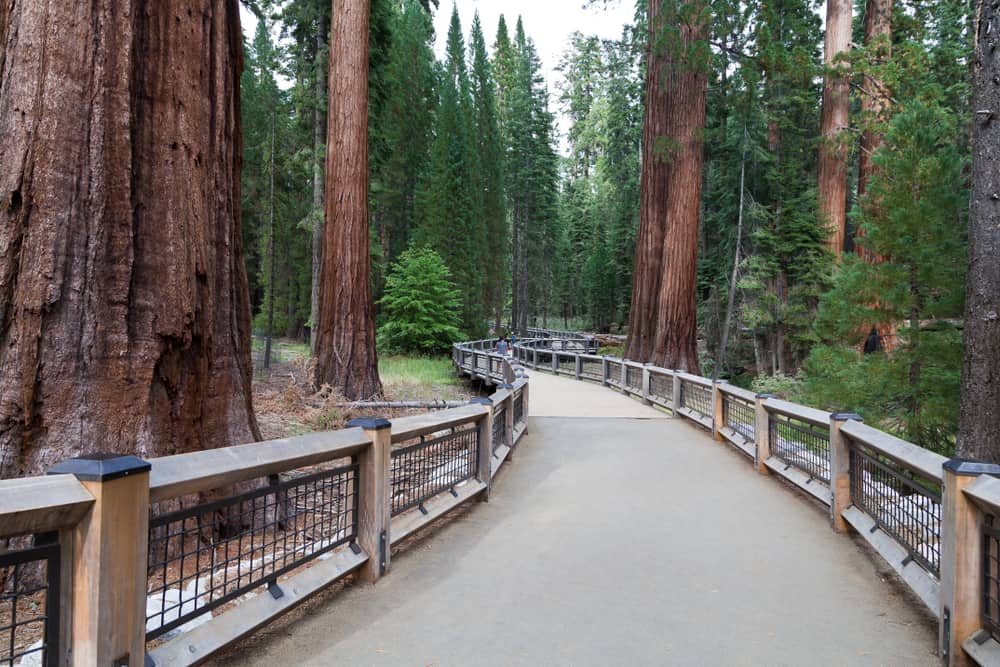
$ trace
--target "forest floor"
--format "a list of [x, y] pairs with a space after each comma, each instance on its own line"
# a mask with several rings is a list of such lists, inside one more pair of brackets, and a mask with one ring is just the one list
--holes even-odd
[[[262, 356], [255, 342], [254, 359], [254, 404], [263, 439], [287, 437], [315, 431], [339, 429], [351, 418], [370, 414], [371, 410], [351, 407], [348, 401], [327, 387], [316, 390], [312, 385], [313, 369], [307, 346], [279, 340], [275, 342], [270, 370], [262, 370]], [[475, 387], [459, 379], [448, 356], [435, 358], [402, 356], [380, 357], [379, 370], [387, 401], [455, 401], [466, 400], [478, 394]], [[390, 418], [423, 411], [418, 409], [379, 410], [380, 415]]]

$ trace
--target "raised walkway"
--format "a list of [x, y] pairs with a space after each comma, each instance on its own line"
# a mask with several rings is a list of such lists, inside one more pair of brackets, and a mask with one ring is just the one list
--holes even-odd
[[935, 665], [936, 626], [878, 568], [859, 543], [829, 530], [825, 509], [756, 472], [742, 454], [715, 441], [687, 421], [674, 419], [608, 389], [540, 373], [531, 373], [529, 433], [518, 445], [513, 462], [495, 479], [490, 503], [465, 506], [450, 522], [393, 557], [391, 573], [373, 586], [357, 584], [313, 603], [246, 641], [241, 650], [217, 660], [220, 665]]

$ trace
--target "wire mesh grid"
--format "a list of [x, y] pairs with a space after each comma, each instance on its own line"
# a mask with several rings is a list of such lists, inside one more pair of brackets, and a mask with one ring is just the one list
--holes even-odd
[[581, 363], [581, 376], [589, 378], [599, 380], [603, 379], [603, 363], [599, 361], [584, 359]]
[[869, 515], [877, 525], [907, 549], [910, 558], [935, 575], [940, 571], [941, 495], [939, 485], [897, 462], [880, 455], [857, 442], [850, 441], [850, 476], [851, 498], [854, 505]]
[[652, 371], [650, 375], [650, 394], [655, 397], [668, 401], [672, 400], [673, 384], [673, 377]]
[[558, 369], [560, 373], [575, 375], [576, 363], [576, 355], [562, 353], [558, 355]]
[[615, 361], [608, 359], [608, 379], [609, 383], [619, 386], [621, 385], [621, 376], [622, 362], [618, 361]]
[[712, 418], [714, 412], [712, 408], [712, 391], [709, 387], [686, 380], [681, 380], [680, 402], [681, 406], [690, 409], [704, 417]]
[[986, 515], [983, 521], [982, 532], [983, 543], [982, 566], [983, 570], [982, 591], [982, 625], [990, 634], [994, 640], [1000, 641], [1000, 523], [994, 515]]
[[822, 428], [779, 413], [769, 412], [769, 434], [771, 454], [791, 466], [803, 471], [811, 477], [829, 483], [829, 463], [830, 459], [828, 427]]
[[494, 453], [503, 445], [508, 444], [505, 437], [506, 431], [505, 425], [506, 421], [506, 410], [502, 405], [495, 408], [493, 413], [492, 432], [492, 437], [491, 446]]
[[474, 424], [453, 431], [445, 435], [393, 450], [391, 454], [390, 494], [391, 512], [393, 516], [419, 505], [426, 500], [475, 476], [478, 468], [478, 430]]
[[641, 392], [642, 390], [642, 380], [643, 372], [641, 368], [636, 368], [632, 366], [626, 366], [626, 387], [634, 391]]
[[484, 354], [476, 354], [476, 369], [484, 371], [488, 373], [489, 369], [490, 358]]
[[755, 438], [756, 409], [754, 403], [748, 400], [722, 392], [723, 424], [741, 436], [748, 442], [753, 442]]
[[6, 552], [0, 555], [0, 618], [0, 665], [11, 666], [19, 664], [59, 665], [58, 651], [53, 649], [59, 642], [58, 608], [59, 590], [59, 544], [48, 544]]
[[268, 486], [150, 518], [149, 532], [146, 638], [152, 640], [262, 585], [275, 585], [280, 576], [356, 537], [358, 489], [356, 463], [323, 471], [299, 475], [283, 481], [276, 476], [268, 478]]
[[524, 421], [524, 409], [523, 394], [521, 390], [515, 392], [513, 401], [514, 419], [515, 424], [522, 424]]

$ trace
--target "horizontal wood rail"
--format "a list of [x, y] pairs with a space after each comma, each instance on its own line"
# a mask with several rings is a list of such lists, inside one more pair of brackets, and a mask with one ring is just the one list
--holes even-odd
[[[856, 530], [941, 621], [941, 651], [947, 665], [1000, 664], [1000, 571], [983, 569], [983, 549], [995, 549], [993, 564], [1000, 559], [1000, 467], [962, 464], [864, 424], [857, 415], [831, 413], [679, 371], [655, 367], [628, 360], [595, 355], [552, 344], [560, 334], [579, 341], [580, 333], [530, 330], [540, 337], [515, 343], [511, 355], [525, 367], [601, 384], [655, 405], [712, 432], [716, 439], [730, 444], [752, 459], [759, 473], [779, 477], [830, 508], [831, 527], [839, 531]], [[475, 377], [475, 370], [462, 365], [462, 354], [456, 354], [456, 365]], [[685, 400], [684, 386], [703, 392]], [[707, 406], [705, 391], [712, 392]]]
[[50, 476], [19, 478], [0, 480], [0, 539], [63, 530], [76, 526], [96, 500], [73, 475], [52, 475]]

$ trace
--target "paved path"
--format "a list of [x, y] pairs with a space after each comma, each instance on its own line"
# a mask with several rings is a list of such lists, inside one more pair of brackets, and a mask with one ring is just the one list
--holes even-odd
[[529, 371], [529, 416], [660, 418], [669, 418], [669, 413], [643, 404], [637, 399], [627, 397], [619, 391], [590, 382], [579, 382], [571, 378], [559, 377], [540, 371]]
[[[910, 599], [878, 573], [875, 563], [853, 540], [830, 532], [824, 511], [781, 484], [754, 473], [747, 459], [684, 421], [603, 418], [595, 406], [588, 419], [534, 416], [513, 460], [497, 477], [490, 503], [470, 506], [427, 538], [394, 557], [391, 574], [374, 586], [354, 585], [257, 639], [225, 664], [294, 665], [936, 665], [934, 627]], [[536, 373], [531, 377], [532, 409], [559, 404], [575, 412], [589, 386]]]

